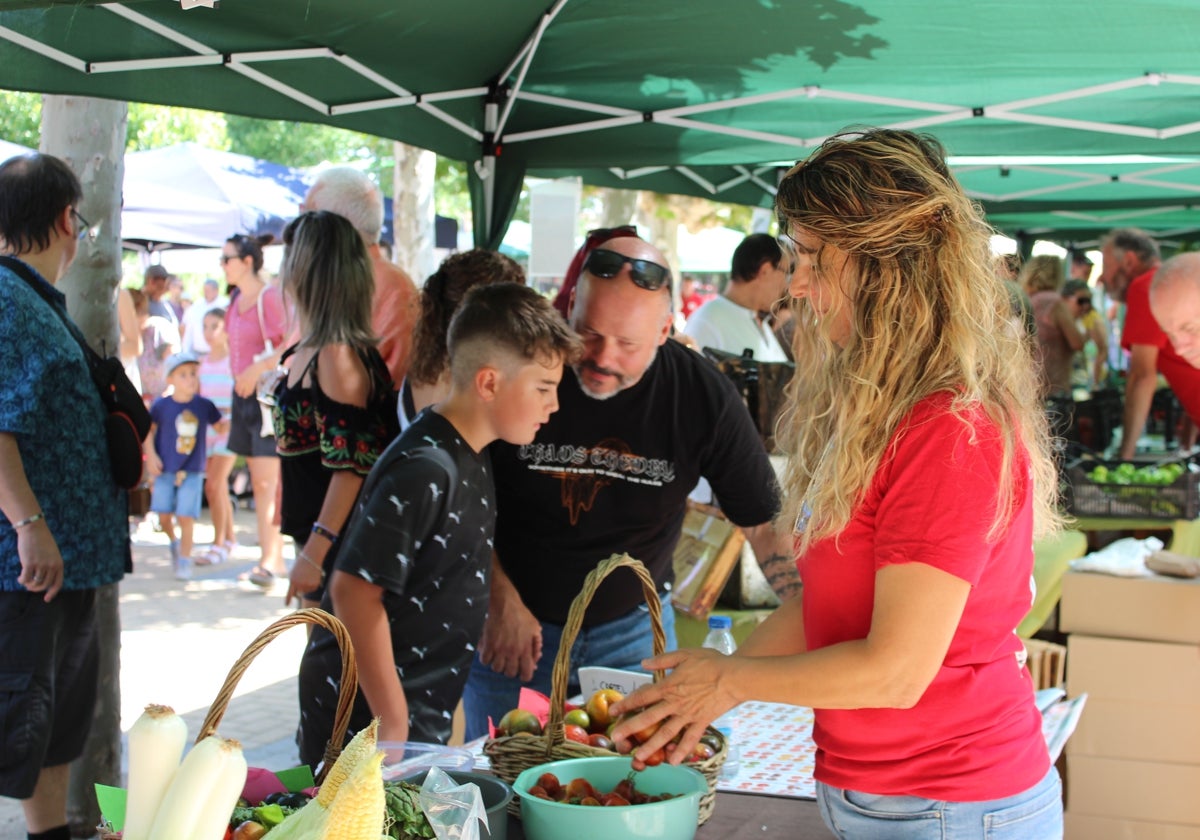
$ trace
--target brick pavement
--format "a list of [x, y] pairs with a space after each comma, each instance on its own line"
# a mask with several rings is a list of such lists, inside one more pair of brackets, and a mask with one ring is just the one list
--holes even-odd
[[[252, 512], [238, 511], [235, 526], [240, 545], [226, 565], [197, 569], [191, 582], [173, 580], [165, 537], [142, 525], [134, 533], [134, 572], [121, 583], [120, 605], [122, 626], [121, 681], [122, 732], [127, 731], [147, 703], [169, 704], [184, 717], [193, 739], [228, 671], [248, 644], [272, 621], [291, 612], [284, 605], [281, 584], [268, 594], [237, 577], [252, 568], [257, 557]], [[299, 763], [293, 738], [298, 717], [294, 678], [306, 635], [299, 627], [282, 634], [258, 656], [242, 678], [220, 726], [220, 734], [242, 741], [250, 765], [282, 769]], [[25, 836], [20, 806], [14, 800], [0, 799], [0, 840], [22, 840]], [[211, 540], [211, 528], [197, 525], [197, 544]]]

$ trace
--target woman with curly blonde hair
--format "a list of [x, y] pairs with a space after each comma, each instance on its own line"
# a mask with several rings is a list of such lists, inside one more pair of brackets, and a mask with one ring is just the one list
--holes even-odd
[[878, 129], [833, 137], [785, 177], [776, 196], [782, 237], [794, 252], [795, 376], [778, 436], [789, 459], [784, 478], [784, 521], [795, 524], [803, 598], [783, 604], [731, 658], [708, 651], [676, 651], [644, 662], [646, 667], [675, 669], [665, 680], [627, 697], [615, 710], [643, 709], [613, 733], [619, 738], [661, 720], [661, 728], [637, 753], [642, 756], [683, 733], [670, 761], [687, 756], [706, 724], [745, 699], [783, 702], [814, 707], [818, 801], [827, 824], [839, 837], [1061, 838], [1061, 786], [1048, 755], [1016, 627], [1030, 607], [1034, 536], [1056, 526], [1054, 473], [1030, 347], [1008, 327], [1007, 291], [991, 270], [987, 226], [953, 177], [936, 140], [909, 132]]

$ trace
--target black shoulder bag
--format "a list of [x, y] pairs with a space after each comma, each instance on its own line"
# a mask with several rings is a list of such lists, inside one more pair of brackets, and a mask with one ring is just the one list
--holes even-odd
[[116, 484], [127, 490], [136, 487], [141, 479], [144, 457], [142, 445], [150, 430], [151, 419], [141, 395], [127, 376], [119, 359], [112, 357], [104, 358], [95, 352], [69, 317], [64, 317], [54, 305], [44, 289], [24, 263], [12, 257], [0, 256], [0, 263], [21, 277], [50, 307], [60, 318], [83, 352], [92, 378], [106, 411], [105, 429], [113, 477]]

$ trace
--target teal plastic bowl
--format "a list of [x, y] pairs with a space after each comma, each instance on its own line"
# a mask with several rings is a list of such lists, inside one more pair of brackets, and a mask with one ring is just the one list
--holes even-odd
[[617, 838], [640, 838], [658, 840], [692, 840], [697, 830], [700, 797], [709, 790], [705, 778], [693, 768], [663, 764], [636, 772], [634, 782], [637, 790], [653, 795], [667, 793], [678, 795], [666, 801], [638, 805], [590, 807], [549, 801], [532, 796], [528, 792], [544, 772], [554, 773], [564, 786], [575, 778], [585, 778], [603, 794], [610, 791], [631, 772], [631, 759], [625, 756], [572, 759], [555, 761], [525, 769], [514, 781], [513, 788], [521, 800], [521, 819], [527, 840], [613, 840]]
[[[445, 773], [459, 785], [473, 783], [479, 787], [480, 793], [488, 819], [489, 830], [485, 832], [481, 829], [481, 837], [486, 838], [490, 836], [491, 840], [507, 840], [507, 808], [514, 795], [514, 789], [497, 777], [484, 773], [446, 769]], [[403, 780], [419, 786], [424, 784], [428, 769], [406, 776]]]

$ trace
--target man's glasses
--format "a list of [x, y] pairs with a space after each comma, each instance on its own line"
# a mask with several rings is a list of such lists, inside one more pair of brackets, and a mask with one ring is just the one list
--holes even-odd
[[78, 241], [82, 241], [86, 239], [90, 241], [94, 241], [98, 234], [98, 229], [99, 225], [93, 226], [72, 206], [71, 211], [76, 221], [76, 237]]
[[670, 273], [667, 268], [651, 261], [631, 258], [614, 251], [603, 249], [596, 249], [589, 254], [583, 268], [584, 271], [604, 279], [610, 279], [617, 276], [627, 263], [630, 267], [630, 279], [638, 286], [646, 290], [655, 291], [662, 288], [664, 284], [669, 285]]
[[1090, 297], [1077, 297], [1076, 300], [1077, 304], [1081, 306], [1092, 306], [1092, 301]]

